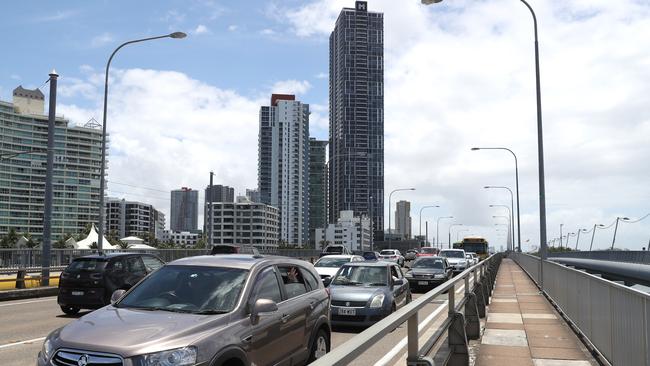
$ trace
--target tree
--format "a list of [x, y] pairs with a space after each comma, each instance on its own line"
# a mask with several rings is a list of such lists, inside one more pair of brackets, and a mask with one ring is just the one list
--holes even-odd
[[114, 243], [110, 243], [113, 245], [116, 245], [120, 247], [122, 249], [128, 249], [128, 243], [118, 240]]
[[75, 240], [78, 241], [80, 241], [86, 238], [89, 234], [92, 229], [92, 224], [88, 223], [90, 224], [87, 224], [82, 232], [77, 234]]
[[18, 240], [18, 235], [14, 227], [10, 228], [7, 234], [0, 241], [0, 247], [3, 248], [15, 248]]
[[98, 244], [95, 242], [94, 242], [88, 247], [91, 249], [98, 249]]
[[72, 235], [68, 233], [65, 234], [65, 235], [58, 240], [52, 244], [52, 247], [56, 249], [63, 249], [67, 248], [66, 241], [73, 237], [72, 236]]
[[207, 244], [207, 242], [205, 238], [203, 237], [201, 237], [197, 242], [194, 247], [196, 249], [205, 249]]
[[26, 246], [29, 248], [33, 248], [38, 246], [39, 244], [33, 237], [30, 233], [26, 232], [21, 235], [27, 239]]

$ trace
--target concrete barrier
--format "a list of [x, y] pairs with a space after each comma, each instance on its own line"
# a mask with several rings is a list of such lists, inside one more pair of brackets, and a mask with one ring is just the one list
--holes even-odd
[[33, 298], [43, 297], [54, 296], [58, 295], [58, 287], [42, 287], [36, 288], [21, 289], [0, 291], [0, 301], [4, 301], [24, 299]]

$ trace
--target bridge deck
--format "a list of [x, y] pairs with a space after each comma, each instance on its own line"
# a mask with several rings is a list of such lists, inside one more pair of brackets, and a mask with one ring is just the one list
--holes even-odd
[[498, 272], [495, 287], [487, 313], [487, 320], [475, 364], [479, 366], [505, 365], [566, 366], [589, 366], [598, 364], [573, 332], [544, 296], [540, 294], [535, 284], [515, 262], [509, 259], [504, 259]]

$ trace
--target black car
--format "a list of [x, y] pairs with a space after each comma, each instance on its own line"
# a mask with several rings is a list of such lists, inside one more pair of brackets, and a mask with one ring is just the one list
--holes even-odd
[[362, 257], [367, 261], [378, 261], [380, 258], [380, 256], [379, 252], [373, 251], [367, 251], [362, 253]]
[[419, 250], [417, 249], [408, 249], [405, 254], [405, 260], [411, 261], [416, 259], [419, 253]]
[[445, 258], [441, 257], [430, 256], [428, 257], [421, 257], [415, 260], [412, 264], [409, 271], [405, 273], [404, 277], [409, 281], [412, 289], [436, 287], [435, 286], [445, 282], [453, 277], [453, 269], [449, 264]]
[[241, 254], [260, 255], [258, 249], [252, 246], [246, 246], [223, 244], [213, 246], [210, 252], [211, 255], [224, 254]]
[[59, 290], [57, 301], [63, 312], [69, 315], [76, 314], [81, 309], [96, 309], [110, 304], [111, 295], [115, 290], [122, 289], [127, 290], [149, 274], [164, 265], [163, 261], [154, 255], [135, 253], [113, 253], [111, 254], [86, 256], [74, 259], [60, 275]]

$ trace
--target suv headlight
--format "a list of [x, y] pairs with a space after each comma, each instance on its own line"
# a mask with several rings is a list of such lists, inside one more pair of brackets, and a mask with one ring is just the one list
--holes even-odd
[[445, 278], [445, 274], [436, 274], [435, 273], [434, 278]]
[[466, 265], [467, 263], [467, 261], [466, 260], [463, 260], [459, 261], [459, 264], [462, 265]]
[[378, 294], [373, 297], [370, 304], [370, 308], [378, 308], [382, 307], [384, 299], [385, 299], [385, 295], [382, 293], [383, 294]]
[[54, 350], [51, 342], [49, 338], [50, 337], [47, 337], [43, 344], [42, 351], [41, 351], [45, 360], [49, 360], [51, 357]]
[[413, 275], [412, 271], [409, 271], [405, 273], [404, 276], [405, 277], [413, 277]]
[[196, 363], [197, 353], [196, 347], [190, 347], [186, 347], [158, 352], [137, 357], [140, 361], [137, 365], [144, 366], [191, 366]]

